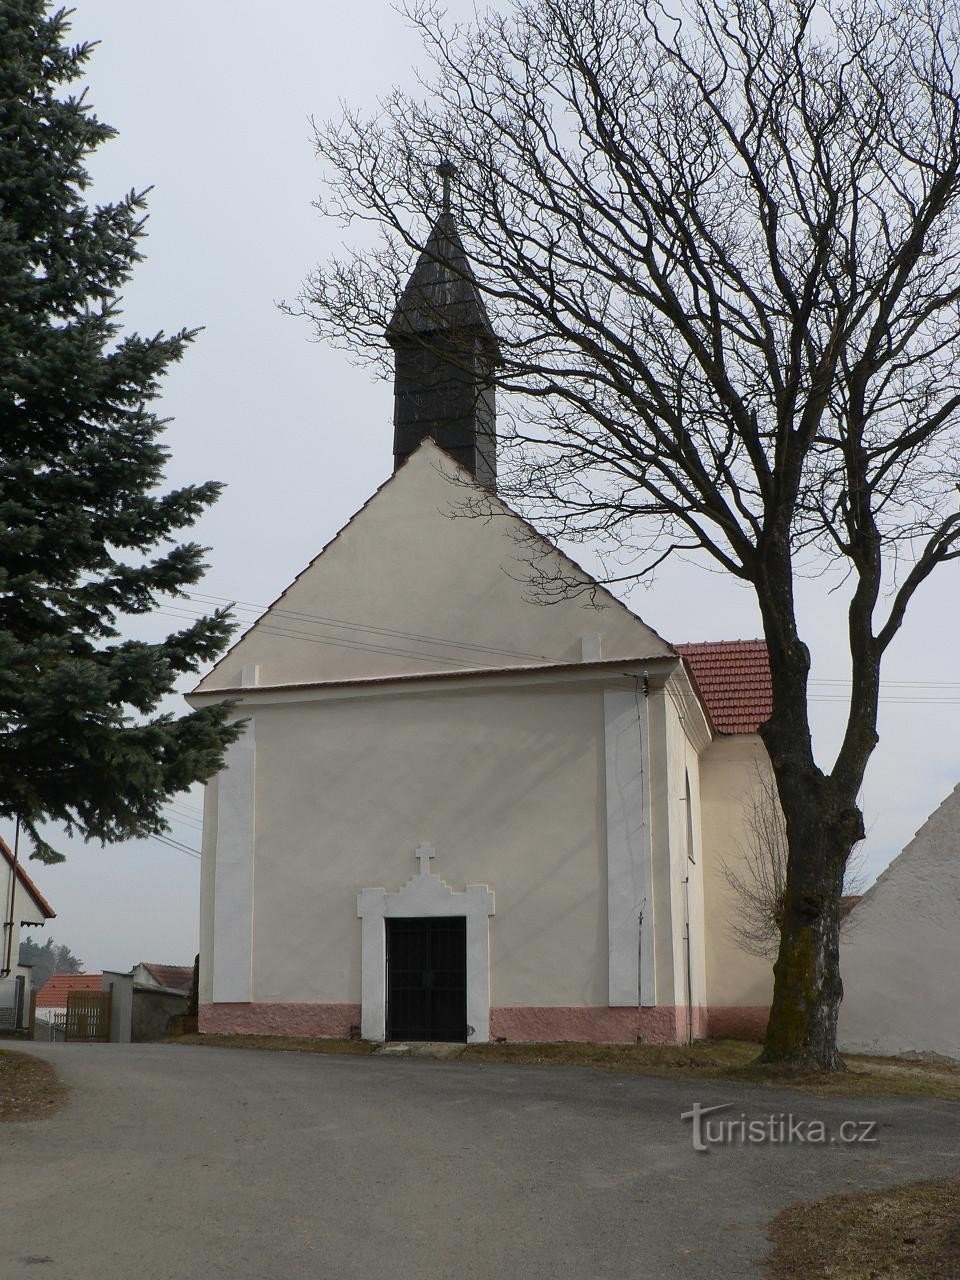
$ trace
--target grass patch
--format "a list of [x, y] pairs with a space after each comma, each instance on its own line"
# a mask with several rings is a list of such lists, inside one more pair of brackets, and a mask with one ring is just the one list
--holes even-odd
[[729, 1040], [705, 1040], [682, 1046], [664, 1045], [524, 1044], [498, 1044], [466, 1046], [462, 1060], [588, 1066], [605, 1070], [669, 1078], [741, 1082], [795, 1089], [821, 1096], [906, 1096], [960, 1100], [960, 1065], [943, 1060], [930, 1061], [852, 1056], [846, 1058], [847, 1071], [825, 1074], [757, 1063], [760, 1046], [752, 1042]]
[[47, 1062], [33, 1056], [0, 1049], [0, 1122], [38, 1119], [53, 1115], [66, 1101], [67, 1091], [53, 1067]]
[[164, 1043], [195, 1045], [210, 1047], [253, 1049], [281, 1052], [352, 1055], [361, 1056], [372, 1054], [376, 1048], [374, 1044], [360, 1040], [278, 1036], [194, 1034], [165, 1038]]
[[767, 1232], [774, 1248], [762, 1264], [767, 1280], [934, 1280], [960, 1276], [960, 1182], [953, 1179], [923, 1182], [880, 1191], [842, 1195], [786, 1209], [775, 1218]]
[[[709, 1081], [733, 1081], [797, 1089], [820, 1096], [904, 1096], [960, 1100], [960, 1065], [941, 1060], [933, 1061], [896, 1058], [848, 1057], [848, 1071], [824, 1075], [756, 1064], [760, 1046], [751, 1042], [731, 1040], [705, 1040], [688, 1046], [658, 1045], [603, 1045], [583, 1043], [539, 1044], [513, 1043], [470, 1045], [443, 1057], [463, 1062], [547, 1066], [577, 1066], [638, 1075]], [[361, 1040], [327, 1040], [278, 1036], [192, 1035], [166, 1039], [171, 1043], [295, 1052], [365, 1055], [376, 1052], [377, 1046]]]
[[764, 1084], [776, 1088], [796, 1089], [822, 1097], [915, 1097], [960, 1099], [960, 1066], [951, 1062], [850, 1056], [846, 1058], [847, 1069], [826, 1074], [758, 1063], [759, 1045], [746, 1041], [697, 1041], [693, 1044], [472, 1044], [463, 1051], [463, 1060], [583, 1066], [670, 1079], [705, 1080], [734, 1080], [746, 1084]]

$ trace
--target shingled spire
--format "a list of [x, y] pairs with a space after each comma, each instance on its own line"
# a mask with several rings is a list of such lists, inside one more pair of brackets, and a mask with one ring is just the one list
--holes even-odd
[[457, 171], [446, 162], [436, 169], [444, 181], [443, 206], [385, 332], [395, 354], [394, 469], [428, 436], [467, 467], [486, 488], [496, 490], [496, 439], [493, 370], [499, 354], [498, 344], [468, 260], [450, 206], [450, 180]]

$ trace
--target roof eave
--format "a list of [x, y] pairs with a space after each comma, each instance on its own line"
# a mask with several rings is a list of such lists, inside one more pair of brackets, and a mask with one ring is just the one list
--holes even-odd
[[15, 859], [14, 855], [4, 839], [0, 836], [0, 853], [11, 868], [15, 868], [17, 879], [32, 899], [46, 920], [56, 918], [56, 913], [28, 875], [20, 861]]
[[234, 699], [240, 701], [257, 695], [317, 690], [358, 689], [460, 681], [469, 682], [491, 678], [502, 678], [557, 675], [566, 676], [615, 675], [620, 667], [624, 675], [632, 678], [642, 673], [625, 669], [639, 667], [661, 671], [666, 676], [678, 666], [678, 657], [672, 654], [655, 654], [585, 662], [551, 663], [408, 673], [324, 681], [306, 681], [248, 686], [232, 686], [214, 689], [195, 690], [185, 696], [189, 704], [194, 705], [213, 700]]

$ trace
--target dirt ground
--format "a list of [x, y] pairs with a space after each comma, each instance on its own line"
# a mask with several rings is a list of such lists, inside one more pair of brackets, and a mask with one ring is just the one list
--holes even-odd
[[27, 1055], [3, 1049], [0, 1053], [0, 1122], [44, 1118], [54, 1113], [65, 1101], [67, 1092], [54, 1069], [49, 1063]]
[[886, 1190], [836, 1196], [815, 1203], [796, 1205], [781, 1212], [773, 1221], [768, 1232], [774, 1249], [763, 1267], [768, 1280], [953, 1280], [960, 1275], [960, 1182], [951, 1179], [924, 1182]]
[[[493, 1044], [437, 1047], [439, 1057], [473, 1063], [492, 1062], [546, 1066], [572, 1065], [632, 1074], [698, 1080], [735, 1081], [798, 1089], [819, 1096], [867, 1097], [906, 1096], [960, 1100], [960, 1065], [940, 1060], [848, 1056], [846, 1071], [827, 1075], [786, 1071], [756, 1064], [759, 1046], [751, 1042], [727, 1040], [704, 1040], [688, 1046], [565, 1044]], [[368, 1054], [384, 1051], [380, 1047], [359, 1040], [320, 1040], [283, 1037], [191, 1035], [178, 1038], [171, 1043], [295, 1052]], [[411, 1046], [411, 1052], [424, 1053], [424, 1048]]]

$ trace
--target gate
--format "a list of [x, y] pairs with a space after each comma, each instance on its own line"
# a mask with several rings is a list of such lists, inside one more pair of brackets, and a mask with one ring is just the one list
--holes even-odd
[[24, 979], [22, 975], [0, 979], [0, 1029], [14, 1031], [23, 1027]]
[[446, 1041], [466, 1042], [466, 920], [462, 917], [435, 917], [431, 918], [390, 918], [386, 920], [387, 944], [387, 1038], [393, 1040]]
[[67, 994], [66, 1023], [66, 1037], [66, 1041], [110, 1042], [111, 1006], [111, 991], [72, 991]]

